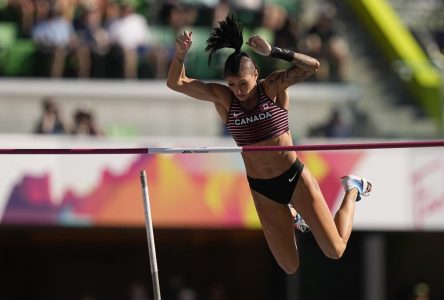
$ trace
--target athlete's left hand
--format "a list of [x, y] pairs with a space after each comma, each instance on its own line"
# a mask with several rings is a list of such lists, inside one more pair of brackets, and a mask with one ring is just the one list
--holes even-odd
[[271, 52], [272, 48], [268, 42], [264, 39], [257, 35], [253, 35], [255, 36], [250, 37], [248, 41], [245, 43], [257, 53], [264, 56], [269, 56]]

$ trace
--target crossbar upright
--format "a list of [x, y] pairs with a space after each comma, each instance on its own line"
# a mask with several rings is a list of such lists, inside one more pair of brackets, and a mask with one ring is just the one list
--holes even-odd
[[147, 236], [148, 248], [150, 264], [152, 279], [153, 286], [154, 300], [161, 300], [160, 287], [158, 275], [158, 271], [156, 254], [152, 222], [150, 205], [147, 180], [146, 171], [140, 171], [140, 177], [142, 188], [143, 201], [144, 205], [145, 217], [146, 232]]

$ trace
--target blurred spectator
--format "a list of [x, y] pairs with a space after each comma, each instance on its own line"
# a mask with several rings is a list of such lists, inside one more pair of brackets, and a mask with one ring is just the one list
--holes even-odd
[[[262, 28], [268, 30], [271, 36], [269, 40], [274, 46], [295, 51], [297, 51], [297, 35], [298, 25], [295, 20], [290, 19], [286, 9], [281, 5], [269, 3], [263, 7], [262, 22]], [[269, 60], [261, 65], [261, 72], [264, 74], [268, 74], [277, 69], [287, 69], [291, 64], [281, 60]], [[259, 58], [259, 64], [263, 58]]]
[[74, 113], [74, 122], [73, 127], [71, 133], [76, 135], [99, 136], [104, 134], [100, 127], [97, 124], [94, 113], [89, 109], [85, 107], [77, 109]]
[[0, 13], [0, 19], [3, 22], [13, 22], [19, 24], [19, 30], [18, 35], [23, 38], [29, 38], [31, 34], [31, 30], [34, 22], [35, 6], [34, 1], [30, 0], [6, 0], [5, 7]]
[[109, 33], [110, 28], [112, 27], [114, 23], [118, 21], [120, 17], [120, 6], [117, 2], [113, 1], [107, 1], [105, 7], [103, 25], [107, 33], [109, 41], [109, 52], [107, 56], [106, 63], [106, 78], [121, 78], [124, 76], [123, 67], [123, 56], [122, 51], [120, 46], [112, 42]]
[[311, 56], [317, 58], [321, 64], [320, 68], [314, 78], [321, 81], [343, 81], [347, 80], [347, 69], [349, 61], [349, 54], [348, 45], [345, 39], [340, 36], [335, 28], [336, 18], [336, 9], [331, 3], [326, 3], [321, 6], [318, 17], [315, 23], [307, 32], [306, 36], [302, 40], [299, 46], [302, 52], [306, 53]]
[[196, 23], [198, 13], [196, 8], [192, 6], [187, 6], [179, 4], [169, 6], [168, 11], [169, 9], [168, 18], [168, 24], [174, 31], [176, 35], [185, 28], [183, 27], [192, 26]]
[[245, 27], [249, 27], [251, 28], [260, 26], [261, 19], [260, 17], [262, 12], [263, 4], [263, 0], [226, 0], [230, 6], [236, 17]]
[[344, 112], [339, 109], [334, 109], [331, 115], [325, 124], [322, 124], [311, 129], [308, 136], [315, 137], [342, 138], [350, 137], [352, 133], [352, 127], [350, 123], [346, 119], [344, 116]]
[[42, 113], [40, 118], [36, 125], [35, 130], [34, 128], [34, 133], [41, 134], [63, 134], [67, 133], [67, 128], [63, 121], [61, 120], [58, 108], [56, 104], [51, 97], [47, 97], [42, 100]]
[[258, 11], [262, 8], [263, 2], [262, 4], [262, 0], [228, 0], [231, 7], [232, 7], [236, 10], [243, 10]]
[[[275, 46], [304, 52], [321, 60], [321, 68], [312, 79], [319, 80], [342, 81], [347, 79], [348, 47], [346, 41], [336, 33], [336, 10], [333, 5], [323, 2], [316, 22], [306, 32], [303, 38], [299, 38], [300, 25], [295, 17], [301, 7], [300, 2], [263, 0], [181, 0], [147, 1], [142, 4], [131, 1], [99, 0], [6, 0], [7, 14], [5, 20], [20, 23], [20, 37], [33, 37], [38, 47], [37, 61], [39, 69], [36, 75], [56, 77], [69, 76], [103, 78], [165, 78], [174, 47], [174, 42], [170, 49], [168, 38], [156, 41], [151, 33], [147, 17], [157, 25], [166, 26], [177, 33], [186, 27], [197, 26], [214, 26], [230, 12], [234, 13], [247, 29], [265, 29], [271, 32], [270, 39]], [[281, 64], [286, 62], [272, 61]], [[149, 11], [144, 9], [149, 6]]]
[[34, 21], [35, 5], [33, 1], [29, 0], [21, 0], [19, 1], [18, 1], [20, 5], [21, 21], [21, 36], [27, 38], [31, 37], [32, 26], [33, 26]]
[[114, 51], [119, 51], [123, 57], [123, 74], [125, 78], [137, 78], [139, 63], [148, 61], [150, 66], [154, 69], [153, 72], [155, 78], [165, 78], [167, 70], [167, 52], [153, 43], [149, 28], [145, 18], [134, 11], [133, 7], [127, 4], [122, 4], [119, 8], [119, 17], [111, 22], [108, 29], [110, 40], [114, 47]]
[[[49, 76], [58, 78], [64, 75], [66, 56], [74, 56], [77, 60], [78, 66], [77, 77], [85, 77], [87, 74], [87, 67], [84, 60], [84, 54], [85, 48], [79, 47], [78, 42], [72, 23], [64, 17], [59, 6], [50, 7], [46, 0], [36, 0], [37, 14], [36, 18], [37, 20], [32, 29], [32, 37], [38, 47], [40, 65], [43, 65], [47, 58], [49, 58]], [[47, 70], [43, 69], [43, 74], [48, 74]]]
[[221, 0], [218, 5], [215, 6], [213, 14], [213, 18], [212, 27], [217, 27], [220, 21], [223, 21], [230, 12], [230, 8], [229, 4], [225, 1]]
[[176, 51], [175, 46], [175, 40], [176, 36], [186, 28], [189, 28], [195, 25], [196, 21], [197, 21], [198, 11], [196, 7], [190, 5], [174, 4], [166, 4], [163, 8], [164, 12], [167, 16], [167, 27], [172, 29], [174, 37], [168, 45], [165, 45], [166, 49], [165, 50], [167, 54], [168, 66], [171, 62], [174, 59]]
[[107, 56], [110, 51], [110, 42], [108, 34], [102, 24], [102, 11], [95, 7], [85, 7], [81, 9], [80, 16], [75, 20], [74, 25], [81, 46], [86, 49], [83, 54], [86, 56], [82, 59], [85, 61], [85, 67], [89, 77], [103, 78], [107, 77]]
[[274, 46], [295, 51], [297, 42], [297, 34], [298, 26], [295, 20], [289, 18], [288, 14], [284, 7], [274, 4], [267, 4], [265, 7], [264, 5], [262, 26], [272, 31], [274, 35]]

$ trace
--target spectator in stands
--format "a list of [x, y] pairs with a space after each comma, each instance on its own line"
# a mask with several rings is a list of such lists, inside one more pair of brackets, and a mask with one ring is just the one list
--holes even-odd
[[322, 124], [311, 129], [308, 136], [315, 137], [342, 138], [350, 137], [352, 133], [352, 127], [350, 123], [346, 119], [344, 116], [344, 111], [336, 107], [332, 112], [329, 118], [325, 124]]
[[164, 9], [168, 10], [168, 26], [174, 29], [175, 35], [182, 31], [184, 27], [191, 26], [195, 24], [197, 17], [197, 9], [192, 6], [187, 6], [180, 4], [174, 4], [164, 8]]
[[94, 114], [92, 110], [86, 107], [82, 107], [77, 109], [74, 114], [74, 124], [71, 133], [75, 135], [98, 136], [105, 134], [98, 125]]
[[74, 25], [81, 46], [86, 49], [84, 53], [85, 68], [87, 68], [88, 76], [91, 77], [98, 77], [103, 78], [107, 77], [107, 56], [110, 51], [110, 42], [108, 33], [102, 24], [102, 11], [95, 7], [83, 7], [81, 10], [80, 17], [75, 20]]
[[124, 73], [123, 68], [124, 64], [123, 59], [124, 59], [121, 47], [115, 42], [111, 41], [111, 38], [109, 34], [110, 29], [114, 23], [118, 21], [120, 17], [120, 6], [117, 2], [113, 1], [107, 1], [104, 12], [104, 16], [103, 25], [107, 33], [109, 40], [109, 52], [107, 56], [106, 63], [107, 78], [124, 78]]
[[[297, 33], [298, 25], [295, 20], [290, 19], [287, 10], [279, 4], [269, 3], [263, 7], [262, 22], [262, 27], [270, 32], [271, 36], [270, 40], [273, 42], [273, 46], [290, 50], [297, 51]], [[260, 67], [262, 72], [269, 74], [277, 68], [284, 68], [288, 67], [285, 62], [278, 60], [271, 61], [267, 61], [266, 65]]]
[[276, 4], [268, 4], [264, 6], [263, 15], [263, 19], [262, 26], [272, 31], [274, 35], [274, 46], [283, 48], [287, 49], [296, 50], [297, 40], [297, 35], [298, 25], [295, 20], [291, 19], [288, 14], [284, 7]]
[[[49, 76], [58, 78], [64, 76], [65, 66], [65, 61], [68, 56], [74, 56], [77, 60], [78, 64], [77, 77], [85, 77], [87, 73], [86, 63], [84, 60], [84, 54], [85, 48], [79, 47], [78, 41], [73, 27], [72, 23], [63, 16], [60, 7], [56, 6], [52, 7], [47, 7], [44, 0], [37, 0], [38, 8], [40, 5], [42, 10], [38, 17], [39, 21], [33, 26], [32, 33], [32, 37], [38, 47], [40, 65], [44, 63], [45, 58], [49, 57]], [[47, 70], [43, 70], [44, 74], [48, 73]]]
[[255, 27], [260, 26], [260, 22], [261, 20], [260, 16], [262, 12], [263, 4], [263, 0], [227, 0], [231, 8], [232, 12], [234, 12], [241, 22], [247, 27]]
[[34, 129], [34, 133], [41, 134], [63, 134], [67, 133], [67, 128], [60, 116], [58, 107], [54, 101], [51, 97], [46, 97], [42, 99], [42, 113]]
[[332, 4], [328, 3], [321, 6], [318, 17], [315, 23], [308, 31], [305, 37], [300, 44], [300, 48], [311, 56], [317, 58], [321, 63], [321, 67], [314, 78], [321, 81], [343, 81], [347, 80], [347, 69], [349, 61], [349, 56], [348, 45], [345, 39], [339, 35], [335, 28], [336, 16], [336, 9]]
[[[212, 26], [214, 10], [220, 3], [225, 0], [187, 0], [183, 2], [189, 5], [188, 6], [193, 11], [189, 12], [190, 17], [191, 15], [192, 22], [195, 26], [199, 26], [210, 27]], [[192, 15], [195, 14], [195, 16]]]
[[49, 1], [45, 0], [35, 0], [34, 3], [35, 8], [34, 23], [35, 26], [35, 23], [41, 22], [47, 19], [50, 12], [51, 6]]
[[165, 78], [167, 70], [167, 52], [153, 43], [149, 28], [145, 18], [141, 15], [135, 12], [133, 7], [128, 4], [122, 4], [119, 8], [119, 17], [111, 22], [108, 29], [110, 40], [117, 51], [120, 51], [123, 57], [123, 72], [125, 78], [137, 78], [140, 62], [144, 62], [148, 61], [149, 65], [153, 68], [154, 78]]
[[5, 9], [0, 10], [0, 20], [3, 22], [12, 22], [18, 24], [20, 24], [18, 32], [18, 36], [25, 38], [29, 38], [31, 33], [32, 26], [34, 22], [34, 16], [36, 8], [34, 1], [30, 0], [7, 0], [6, 2]]
[[226, 16], [230, 13], [230, 8], [229, 4], [225, 1], [222, 0], [215, 6], [213, 14], [213, 19], [212, 26], [213, 28], [218, 26], [219, 22], [224, 20]]
[[168, 54], [167, 59], [168, 66], [174, 57], [175, 53], [175, 38], [180, 31], [181, 33], [184, 28], [194, 26], [197, 20], [198, 11], [197, 8], [189, 5], [185, 5], [178, 3], [170, 4], [172, 3], [165, 3], [162, 8], [163, 13], [166, 17], [167, 23], [166, 22], [167, 27], [172, 29], [174, 37], [169, 45], [165, 45]]

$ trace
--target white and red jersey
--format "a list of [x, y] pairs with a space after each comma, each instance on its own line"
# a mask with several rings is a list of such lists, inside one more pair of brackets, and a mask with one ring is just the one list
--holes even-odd
[[281, 135], [289, 130], [288, 117], [288, 111], [274, 103], [265, 93], [263, 89], [262, 82], [258, 82], [258, 90], [259, 100], [255, 109], [251, 110], [244, 110], [239, 102], [239, 100], [233, 96], [226, 125], [228, 130], [238, 146], [241, 146], [253, 144]]

